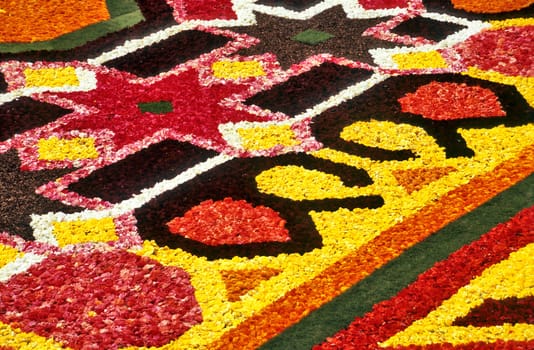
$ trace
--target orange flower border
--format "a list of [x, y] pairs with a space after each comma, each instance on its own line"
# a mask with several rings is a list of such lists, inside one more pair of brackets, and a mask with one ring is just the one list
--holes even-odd
[[[534, 144], [524, 150], [515, 158], [499, 166], [492, 172], [473, 178], [469, 183], [450, 192], [431, 205], [424, 208], [416, 214], [384, 232], [373, 240], [327, 269], [314, 279], [293, 290], [289, 293], [222, 336], [218, 341], [211, 345], [212, 349], [229, 349], [229, 344], [235, 344], [235, 349], [252, 349], [258, 347], [290, 326], [298, 322], [311, 312], [357, 283], [390, 260], [400, 255], [403, 251], [424, 239], [458, 218], [530, 175], [534, 166]], [[354, 271], [354, 266], [359, 266], [358, 270]], [[391, 249], [383, 249], [386, 245]], [[486, 191], [479, 191], [482, 187]], [[410, 235], [405, 235], [408, 230]]]

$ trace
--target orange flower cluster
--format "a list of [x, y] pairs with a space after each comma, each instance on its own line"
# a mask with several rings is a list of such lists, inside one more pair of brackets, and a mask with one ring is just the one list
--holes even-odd
[[266, 280], [280, 273], [280, 271], [275, 269], [266, 268], [259, 270], [246, 270], [226, 271], [222, 271], [221, 275], [225, 283], [228, 300], [232, 302], [239, 301], [240, 297], [256, 287], [262, 280]]
[[0, 21], [2, 24], [0, 27], [0, 43], [26, 43], [50, 40], [92, 24], [98, 23], [109, 19], [110, 17], [105, 0], [90, 1], [70, 0], [26, 1], [9, 1], [0, 1]]
[[534, 3], [532, 0], [488, 0], [484, 1], [474, 0], [452, 0], [453, 7], [475, 13], [495, 13], [506, 12], [510, 11], [519, 10], [527, 7]]

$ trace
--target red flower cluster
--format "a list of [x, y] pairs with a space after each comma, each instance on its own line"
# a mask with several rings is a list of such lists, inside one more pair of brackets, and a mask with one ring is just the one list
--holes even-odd
[[278, 213], [270, 208], [262, 206], [254, 207], [245, 200], [234, 201], [231, 197], [220, 201], [207, 200], [192, 208], [182, 217], [178, 217], [169, 222], [168, 226], [171, 232], [213, 246], [228, 244], [239, 244], [273, 242], [284, 242], [290, 240], [289, 232], [285, 227], [286, 221], [281, 218]]
[[518, 76], [533, 77], [534, 75], [534, 46], [534, 26], [524, 26], [512, 27], [498, 30], [485, 31], [470, 38], [456, 46], [455, 49], [462, 57], [466, 66], [474, 66], [486, 71], [494, 71], [511, 76]]
[[491, 90], [476, 86], [469, 86], [465, 84], [436, 82], [432, 82], [417, 89], [416, 93], [409, 93], [399, 99], [403, 112], [407, 112], [421, 115], [426, 118], [436, 120], [451, 120], [478, 117], [493, 117], [506, 115], [497, 97]]
[[203, 1], [195, 0], [166, 0], [169, 5], [174, 8], [174, 17], [179, 22], [189, 20], [201, 20], [224, 19], [237, 19], [237, 15], [232, 8], [233, 5], [231, 0], [201, 0]]
[[202, 321], [201, 311], [194, 296], [194, 290], [189, 281], [189, 275], [180, 268], [163, 266], [158, 262], [123, 251], [116, 250], [105, 252], [83, 252], [70, 255], [51, 255], [40, 264], [32, 267], [26, 273], [13, 276], [0, 290], [2, 313], [0, 320], [26, 332], [33, 332], [42, 336], [51, 337], [74, 349], [115, 349], [127, 346], [161, 346], [178, 337], [192, 326]]
[[402, 8], [407, 7], [410, 2], [409, 0], [359, 0], [358, 2], [363, 8], [368, 10], [381, 9]]

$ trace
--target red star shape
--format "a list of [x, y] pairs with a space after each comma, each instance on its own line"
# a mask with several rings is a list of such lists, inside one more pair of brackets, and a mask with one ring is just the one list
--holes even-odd
[[[164, 77], [141, 79], [122, 71], [100, 69], [96, 74], [97, 88], [87, 92], [50, 93], [42, 94], [38, 98], [58, 104], [64, 104], [65, 99], [91, 112], [74, 112], [66, 116], [54, 132], [65, 133], [74, 130], [98, 130], [107, 129], [114, 133], [112, 141], [117, 149], [150, 137], [161, 131], [169, 131], [172, 138], [183, 141], [188, 141], [201, 147], [223, 151], [227, 146], [218, 129], [219, 124], [231, 122], [265, 120], [265, 118], [222, 105], [220, 101], [234, 94], [245, 92], [250, 86], [227, 81], [222, 84], [215, 83], [205, 87], [199, 83], [199, 72], [194, 68], [188, 68], [181, 72], [174, 71]], [[137, 104], [154, 102], [165, 101], [172, 104], [172, 111], [165, 113], [143, 112]]]

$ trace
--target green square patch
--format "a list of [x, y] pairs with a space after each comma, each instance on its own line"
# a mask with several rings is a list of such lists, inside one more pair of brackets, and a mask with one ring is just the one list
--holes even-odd
[[292, 40], [300, 42], [311, 45], [315, 45], [326, 41], [335, 36], [326, 32], [318, 31], [313, 29], [309, 29], [298, 34], [291, 38]]
[[157, 101], [153, 102], [149, 102], [139, 103], [137, 105], [141, 112], [145, 113], [162, 114], [169, 113], [173, 111], [173, 106], [171, 102], [167, 101]]

